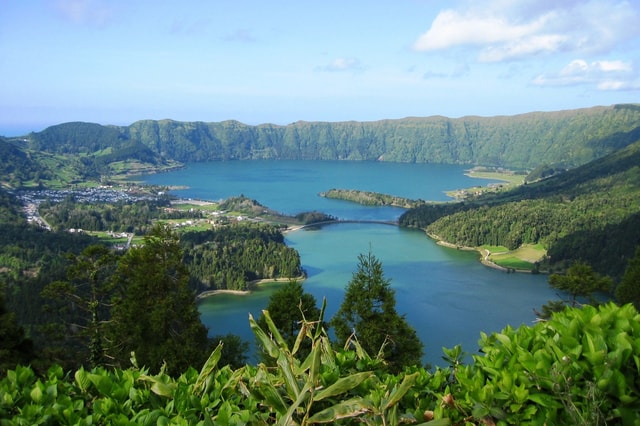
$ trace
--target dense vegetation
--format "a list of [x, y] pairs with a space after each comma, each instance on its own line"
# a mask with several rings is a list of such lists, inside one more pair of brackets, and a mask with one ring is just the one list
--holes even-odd
[[566, 172], [498, 194], [488, 194], [476, 199], [458, 203], [425, 205], [406, 212], [400, 219], [401, 225], [427, 228], [428, 233], [447, 242], [461, 246], [477, 247], [483, 245], [503, 246], [514, 249], [525, 243], [544, 244], [548, 249], [550, 267], [562, 268], [572, 261], [581, 259], [594, 267], [598, 272], [619, 278], [640, 241], [640, 142], [635, 142], [627, 147], [607, 156]]
[[[402, 225], [426, 227], [429, 233], [457, 245], [517, 247], [527, 242], [547, 246], [550, 266], [568, 273], [550, 275], [550, 284], [572, 296], [571, 303], [612, 286], [608, 274], [621, 282], [614, 290], [619, 301], [636, 305], [569, 308], [553, 314], [561, 305], [549, 304], [549, 320], [480, 338], [481, 349], [467, 366], [461, 347], [443, 350], [450, 367], [430, 371], [418, 366], [422, 345], [394, 309], [393, 295], [375, 257], [362, 256], [342, 306], [332, 323], [339, 341], [331, 342], [323, 316], [303, 294], [301, 285], [293, 281], [283, 288], [283, 301], [273, 300], [274, 319], [266, 310], [258, 321], [248, 321], [264, 351], [264, 364], [241, 365], [246, 344], [230, 335], [209, 339], [195, 307], [195, 289], [224, 288], [245, 289], [253, 279], [296, 276], [301, 273], [298, 254], [285, 246], [278, 227], [245, 222], [178, 234], [153, 222], [202, 214], [172, 210], [160, 201], [79, 206], [71, 198], [60, 204], [44, 203], [46, 216], [57, 229], [75, 228], [148, 232], [142, 244], [118, 254], [87, 235], [44, 231], [26, 223], [13, 196], [0, 189], [0, 372], [20, 363], [33, 365], [8, 371], [0, 382], [0, 424], [72, 423], [291, 424], [334, 423], [400, 424], [433, 420], [433, 424], [639, 424], [640, 284], [640, 107], [633, 104], [556, 113], [535, 113], [512, 117], [416, 118], [365, 123], [294, 123], [288, 126], [145, 121], [122, 127], [70, 122], [21, 139], [0, 139], [0, 168], [3, 186], [13, 187], [110, 179], [114, 173], [175, 166], [176, 162], [259, 158], [421, 161], [536, 168], [519, 189], [454, 203], [428, 205], [408, 211], [401, 219]], [[266, 212], [258, 202], [239, 197], [222, 206], [230, 211]], [[312, 211], [297, 219], [311, 222], [332, 219]], [[194, 368], [202, 364], [215, 341], [228, 342], [217, 347], [198, 375]], [[286, 301], [298, 297], [299, 305]]]
[[413, 200], [407, 198], [367, 191], [340, 189], [330, 189], [330, 190], [320, 193], [320, 196], [333, 199], [337, 199], [355, 202], [363, 205], [376, 206], [386, 206], [384, 205], [395, 206], [405, 208], [412, 208], [424, 203], [424, 200]]
[[[122, 127], [79, 122], [60, 124], [20, 138], [0, 142], [0, 147], [9, 155], [0, 157], [0, 169], [23, 171], [9, 175], [13, 186], [40, 182], [52, 176], [35, 176], [36, 171], [56, 170], [51, 165], [52, 160], [65, 167], [67, 181], [110, 179], [113, 175], [174, 167], [180, 162], [247, 159], [343, 160], [355, 160], [465, 164], [531, 169], [544, 165], [551, 168], [565, 168], [583, 164], [619, 149], [637, 140], [640, 133], [640, 108], [636, 105], [614, 105], [616, 106], [543, 113], [532, 113], [506, 117], [466, 117], [453, 119], [442, 117], [410, 118], [369, 122], [298, 122], [283, 126], [268, 124], [252, 126], [233, 121], [212, 123], [144, 120]], [[37, 168], [24, 161], [36, 161]]]
[[351, 338], [358, 339], [364, 350], [370, 353], [377, 353], [379, 357], [384, 359], [391, 371], [398, 372], [408, 366], [419, 365], [423, 354], [423, 344], [419, 339], [414, 328], [409, 325], [404, 316], [396, 311], [395, 292], [391, 287], [391, 281], [385, 277], [381, 261], [370, 252], [359, 256], [357, 270], [346, 287], [343, 301], [338, 311], [331, 320], [331, 324], [339, 341], [347, 341]]
[[[134, 232], [146, 235], [158, 221], [168, 223], [173, 219], [200, 218], [204, 213], [198, 210], [169, 208], [166, 198], [116, 202], [84, 202], [68, 197], [57, 203], [45, 200], [40, 209], [55, 230], [50, 231], [28, 224], [19, 209], [20, 201], [2, 189], [0, 198], [0, 290], [7, 323], [14, 322], [22, 328], [39, 353], [36, 369], [55, 361], [69, 369], [92, 359], [91, 349], [97, 343], [86, 336], [98, 327], [90, 321], [102, 322], [113, 315], [105, 308], [112, 305], [117, 287], [113, 281], [128, 272], [132, 273], [143, 262], [136, 258], [134, 266], [116, 268], [116, 264], [125, 264], [137, 249], [130, 249], [126, 255], [98, 256], [94, 253], [112, 252], [99, 240], [84, 233], [68, 233], [68, 227], [82, 228], [87, 231], [108, 230]], [[188, 293], [192, 300], [196, 292], [212, 289], [247, 289], [251, 281], [267, 278], [297, 277], [303, 274], [298, 253], [286, 245], [279, 226], [241, 221], [198, 231], [194, 229], [180, 232], [179, 246], [180, 264], [187, 268]], [[245, 199], [241, 197], [228, 201], [227, 207], [241, 207]], [[98, 279], [105, 287], [101, 290], [88, 284]], [[232, 343], [237, 340], [234, 336], [222, 336], [222, 340]], [[241, 360], [245, 355], [240, 352], [232, 355]], [[107, 268], [96, 269], [98, 264], [111, 265]], [[140, 274], [139, 278], [152, 275], [147, 271]], [[111, 363], [115, 362], [115, 355], [109, 353]], [[127, 361], [129, 353], [124, 349], [123, 355]], [[149, 244], [139, 239], [134, 244]], [[242, 342], [236, 342], [238, 347], [244, 347]], [[172, 312], [180, 312], [175, 306]]]
[[[429, 371], [419, 367], [408, 368], [397, 374], [390, 373], [384, 368], [384, 361], [371, 356], [354, 340], [344, 349], [335, 350], [321, 328], [303, 325], [294, 346], [288, 345], [269, 319], [267, 329], [262, 329], [250, 318], [250, 324], [265, 351], [279, 368], [246, 365], [236, 369], [220, 364], [221, 346], [216, 349], [199, 371], [191, 367], [178, 378], [136, 366], [125, 369], [79, 369], [67, 374], [60, 368], [52, 367], [42, 379], [27, 367], [18, 367], [0, 381], [0, 416], [10, 424], [38, 424], [46, 422], [60, 424], [190, 424], [205, 425], [228, 424], [413, 424], [426, 422], [433, 426], [464, 424], [470, 425], [547, 424], [637, 424], [640, 420], [640, 381], [637, 368], [640, 359], [640, 314], [630, 305], [620, 307], [610, 304], [601, 307], [569, 308], [545, 322], [481, 336], [481, 354], [474, 354], [472, 364], [463, 365], [461, 347], [443, 350], [450, 366]], [[306, 357], [301, 357], [297, 350], [304, 339], [312, 348]]]
[[81, 229], [85, 231], [106, 231], [144, 234], [151, 225], [153, 220], [164, 219], [186, 219], [201, 218], [201, 214], [197, 212], [179, 211], [175, 209], [169, 209], [170, 203], [167, 198], [158, 198], [151, 200], [140, 200], [136, 202], [120, 201], [115, 203], [94, 201], [88, 203], [77, 202], [71, 196], [60, 202], [54, 202], [46, 200], [39, 205], [40, 214], [54, 230]]
[[300, 277], [303, 273], [299, 255], [296, 250], [286, 246], [282, 232], [273, 225], [263, 224], [240, 223], [238, 224], [219, 227], [206, 231], [184, 233], [180, 239], [185, 255], [185, 263], [189, 266], [192, 276], [198, 283], [198, 288], [202, 290], [218, 289], [241, 290], [248, 290], [252, 281], [263, 279]]

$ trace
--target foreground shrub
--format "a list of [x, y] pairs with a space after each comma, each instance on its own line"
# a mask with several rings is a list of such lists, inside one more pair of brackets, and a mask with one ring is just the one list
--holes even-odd
[[[80, 370], [65, 374], [59, 366], [51, 368], [46, 377], [39, 377], [28, 367], [18, 367], [0, 381], [0, 425], [65, 424], [166, 424], [189, 425], [244, 424], [406, 424], [450, 425], [565, 424], [640, 424], [640, 315], [630, 304], [622, 307], [608, 304], [599, 307], [569, 308], [534, 326], [507, 327], [500, 333], [480, 336], [482, 354], [472, 356], [473, 364], [463, 365], [464, 355], [460, 347], [444, 350], [445, 358], [450, 365], [431, 372], [421, 367], [409, 368], [398, 374], [389, 374], [384, 360], [367, 354], [355, 338], [349, 339], [344, 349], [335, 352], [324, 330], [313, 322], [303, 321], [299, 337], [290, 348], [265, 312], [267, 327], [262, 330], [252, 318], [250, 325], [276, 367], [246, 365], [237, 369], [219, 365], [222, 346], [217, 347], [199, 373], [191, 368], [175, 380], [163, 371], [151, 377], [145, 368]], [[303, 359], [298, 359], [300, 345], [305, 340], [311, 341], [311, 352]]]

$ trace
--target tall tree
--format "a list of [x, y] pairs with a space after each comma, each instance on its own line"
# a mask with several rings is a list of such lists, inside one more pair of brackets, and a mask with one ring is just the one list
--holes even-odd
[[0, 288], [0, 376], [4, 376], [8, 369], [14, 369], [19, 364], [26, 364], [32, 361], [35, 357], [32, 340], [25, 338], [24, 329], [18, 324], [14, 313], [7, 310], [5, 305], [4, 294], [4, 289]]
[[609, 277], [603, 276], [594, 271], [590, 265], [584, 262], [578, 261], [568, 268], [566, 274], [551, 274], [549, 278], [549, 283], [552, 287], [565, 292], [571, 295], [570, 306], [575, 307], [579, 304], [578, 297], [582, 297], [587, 298], [589, 303], [596, 303], [592, 295], [599, 291], [609, 291], [612, 285], [612, 281]]
[[104, 349], [104, 327], [109, 318], [109, 300], [111, 296], [112, 284], [111, 278], [115, 268], [116, 258], [109, 248], [103, 245], [95, 244], [86, 248], [78, 255], [71, 254], [67, 257], [71, 263], [67, 269], [67, 279], [63, 281], [56, 281], [46, 286], [42, 293], [44, 297], [57, 300], [65, 304], [61, 309], [67, 312], [66, 321], [72, 321], [67, 326], [67, 330], [78, 330], [74, 333], [82, 341], [80, 348], [80, 353], [87, 353], [88, 361], [91, 367], [99, 366], [105, 364], [106, 356]]
[[623, 304], [632, 303], [640, 311], [640, 246], [636, 248], [634, 257], [630, 259], [621, 280], [616, 289], [615, 294], [618, 301]]
[[361, 254], [358, 258], [359, 262], [357, 270], [347, 286], [343, 302], [340, 308], [331, 321], [336, 336], [340, 342], [344, 342], [354, 333], [358, 341], [369, 354], [381, 353], [388, 364], [391, 371], [396, 372], [401, 371], [405, 366], [416, 365], [420, 364], [423, 351], [423, 346], [418, 337], [415, 330], [410, 326], [403, 315], [399, 315], [395, 308], [395, 292], [390, 286], [391, 281], [385, 278], [382, 264], [370, 251], [367, 255]]
[[[280, 333], [287, 343], [290, 348], [292, 348], [298, 335], [303, 319], [312, 322], [317, 320], [320, 316], [320, 310], [317, 306], [316, 300], [314, 296], [305, 292], [301, 283], [294, 280], [290, 280], [279, 289], [271, 295], [266, 309]], [[298, 352], [301, 359], [305, 358], [311, 349], [311, 342], [305, 339]], [[264, 330], [268, 329], [264, 314], [262, 314], [258, 320], [258, 325]], [[270, 359], [266, 357], [263, 359], [266, 363]]]
[[201, 322], [194, 295], [188, 286], [189, 273], [182, 261], [183, 254], [179, 244], [178, 236], [168, 228], [157, 224], [145, 238], [142, 246], [131, 248], [120, 261], [115, 275], [116, 293], [112, 310], [111, 329], [111, 339], [116, 360], [121, 364], [126, 364], [133, 351], [139, 365], [144, 366], [156, 371], [166, 362], [168, 374], [179, 374], [191, 366], [198, 368], [206, 358], [210, 345], [207, 336], [207, 329]]

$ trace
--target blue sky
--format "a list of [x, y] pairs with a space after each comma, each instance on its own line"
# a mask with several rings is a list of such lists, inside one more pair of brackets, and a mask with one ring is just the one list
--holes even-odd
[[250, 124], [268, 123], [285, 124], [297, 121], [365, 121], [412, 116], [510, 115], [533, 111], [548, 111], [640, 101], [640, 1], [598, 0], [462, 0], [324, 1], [192, 0], [172, 1], [154, 0], [0, 0], [0, 135], [18, 135], [70, 120], [125, 125], [141, 119], [172, 119], [190, 121], [218, 121], [234, 119]]

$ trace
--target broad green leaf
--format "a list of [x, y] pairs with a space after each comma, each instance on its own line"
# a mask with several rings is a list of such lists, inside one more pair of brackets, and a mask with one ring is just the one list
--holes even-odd
[[314, 397], [314, 401], [320, 401], [326, 398], [332, 397], [343, 394], [353, 389], [359, 385], [365, 380], [374, 374], [371, 372], [362, 372], [353, 374], [347, 377], [340, 378], [336, 382], [316, 393]]
[[374, 407], [372, 407], [370, 403], [362, 398], [359, 397], [344, 401], [315, 414], [308, 419], [308, 424], [321, 423], [331, 423], [341, 419], [355, 417], [368, 412], [373, 411]]
[[383, 408], [386, 410], [398, 403], [412, 386], [419, 374], [418, 372], [413, 373], [413, 374], [405, 376], [401, 384], [393, 389]]
[[91, 382], [86, 371], [83, 367], [79, 367], [81, 368], [75, 372], [74, 377], [77, 384], [78, 385], [82, 392], [86, 392], [91, 383]]
[[35, 387], [31, 390], [30, 395], [32, 401], [37, 404], [40, 404], [42, 400], [43, 394], [42, 390], [40, 386], [40, 382], [38, 382]]

